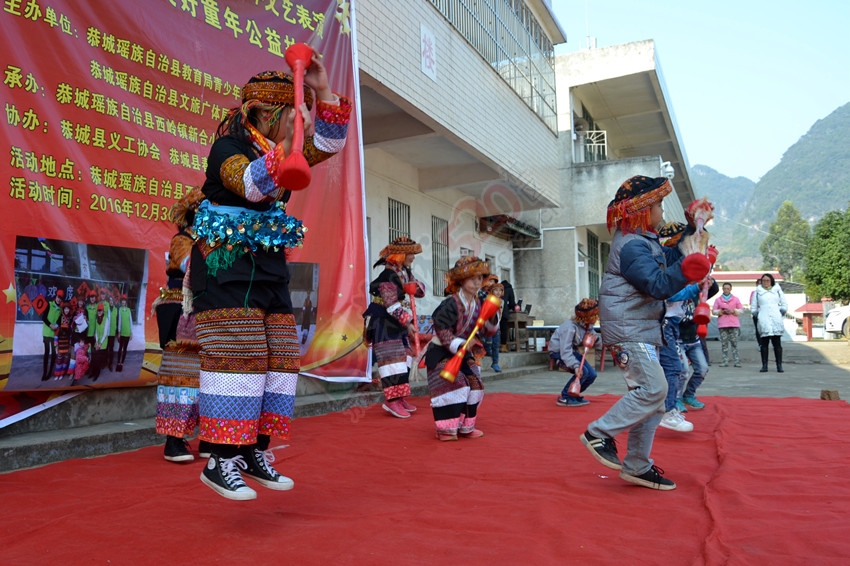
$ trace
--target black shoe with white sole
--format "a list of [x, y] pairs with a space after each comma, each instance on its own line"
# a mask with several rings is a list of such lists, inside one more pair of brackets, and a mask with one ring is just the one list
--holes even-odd
[[240, 451], [247, 463], [247, 467], [244, 472], [246, 476], [256, 481], [265, 487], [274, 490], [288, 490], [293, 489], [295, 483], [291, 479], [278, 473], [271, 465], [274, 461], [274, 453], [270, 450], [261, 450], [253, 446], [245, 446]]
[[616, 443], [613, 438], [599, 438], [592, 435], [587, 431], [580, 436], [581, 442], [585, 445], [597, 461], [610, 469], [619, 470], [623, 467], [619, 459], [617, 452]]
[[652, 489], [661, 490], [672, 490], [676, 488], [676, 484], [671, 480], [663, 477], [663, 470], [654, 465], [646, 472], [637, 476], [627, 474], [621, 471], [619, 477], [625, 481], [638, 485]]
[[220, 495], [231, 500], [252, 500], [257, 498], [257, 492], [247, 486], [240, 473], [239, 468], [246, 469], [247, 465], [243, 457], [239, 455], [232, 458], [222, 458], [212, 453], [200, 477], [201, 481]]
[[171, 462], [190, 462], [194, 460], [194, 457], [189, 450], [185, 439], [169, 435], [167, 437], [164, 449], [164, 459]]

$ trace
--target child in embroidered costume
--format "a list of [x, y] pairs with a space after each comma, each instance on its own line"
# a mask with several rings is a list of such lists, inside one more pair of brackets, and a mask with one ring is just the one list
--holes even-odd
[[[204, 196], [199, 187], [188, 192], [172, 208], [170, 217], [179, 230], [171, 239], [166, 268], [167, 288], [160, 288], [160, 296], [154, 302], [152, 308], [157, 317], [160, 345], [163, 351], [158, 374], [156, 418], [156, 433], [166, 435], [164, 459], [173, 462], [189, 462], [195, 459], [187, 447], [186, 438], [194, 433], [199, 421], [198, 397], [200, 364], [199, 347], [195, 333], [195, 315], [191, 311], [191, 304], [185, 304], [182, 290], [194, 240], [190, 227], [194, 219], [194, 211]], [[167, 392], [171, 387], [178, 387], [186, 394], [181, 398], [170, 401]], [[201, 440], [199, 450], [200, 457], [209, 457], [209, 445]], [[188, 307], [184, 314], [184, 306]]]
[[591, 298], [586, 298], [574, 307], [574, 317], [560, 325], [550, 339], [548, 348], [550, 357], [556, 359], [559, 368], [574, 374], [567, 382], [556, 402], [558, 406], [575, 407], [590, 404], [583, 396], [574, 396], [569, 394], [570, 387], [575, 379], [579, 379], [580, 391], [584, 392], [595, 380], [597, 376], [595, 369], [585, 358], [582, 364], [585, 339], [595, 345], [599, 338], [593, 327], [598, 317], [598, 302]]
[[[457, 440], [458, 436], [470, 438], [480, 438], [484, 433], [475, 428], [478, 407], [483, 399], [484, 390], [480, 368], [475, 358], [482, 357], [484, 348], [477, 335], [469, 348], [454, 382], [450, 382], [439, 375], [447, 363], [465, 343], [475, 326], [481, 306], [478, 292], [485, 277], [489, 275], [489, 264], [476, 257], [464, 255], [446, 275], [448, 296], [434, 311], [432, 318], [436, 338], [429, 344], [425, 357], [432, 410], [436, 426], [436, 437], [442, 441]], [[494, 315], [478, 333], [483, 337], [493, 336], [499, 329], [498, 315]]]
[[382, 250], [374, 268], [383, 265], [384, 269], [378, 277], [370, 283], [370, 294], [374, 298], [365, 312], [367, 340], [371, 343], [377, 364], [385, 399], [382, 408], [390, 414], [399, 418], [409, 418], [417, 409], [404, 398], [410, 395], [409, 374], [412, 362], [411, 335], [416, 335], [410, 300], [403, 286], [408, 283], [416, 283], [415, 298], [425, 297], [425, 285], [415, 279], [410, 268], [416, 255], [422, 252], [422, 246], [407, 236], [400, 236]]
[[[685, 287], [689, 281], [700, 281], [708, 274], [711, 264], [704, 254], [695, 253], [684, 257], [677, 248], [665, 248], [659, 244], [657, 231], [663, 220], [662, 199], [673, 190], [668, 179], [634, 176], [623, 183], [608, 206], [607, 219], [609, 230], [616, 228], [599, 295], [599, 313], [603, 343], [611, 350], [629, 389], [602, 417], [590, 423], [580, 439], [597, 461], [609, 468], [620, 471], [620, 478], [631, 483], [658, 490], [675, 490], [676, 484], [663, 476], [663, 471], [655, 466], [650, 454], [655, 432], [662, 418], [668, 383], [658, 357], [658, 348], [663, 342], [661, 321], [664, 315], [664, 300]], [[618, 456], [614, 436], [628, 430], [627, 454], [621, 463]]]
[[[301, 245], [304, 229], [301, 222], [285, 213], [290, 191], [274, 182], [292, 148], [295, 111], [304, 116], [304, 156], [311, 167], [327, 159], [343, 149], [352, 103], [330, 91], [327, 73], [318, 56], [314, 55], [304, 77], [304, 104], [295, 109], [293, 78], [283, 72], [269, 71], [254, 75], [242, 90], [242, 106], [232, 109], [220, 126], [210, 152], [203, 191], [205, 198], [196, 212], [193, 229], [198, 239], [192, 255], [189, 273], [200, 353], [200, 439], [210, 443], [211, 456], [200, 479], [223, 497], [236, 500], [256, 499], [256, 492], [245, 484], [242, 473], [269, 489], [284, 490], [293, 488], [293, 482], [271, 467], [274, 457], [269, 447], [272, 436], [287, 440], [294, 406], [297, 378], [300, 368], [299, 344], [288, 282], [286, 248]], [[314, 95], [316, 104], [315, 122], [311, 117]]]

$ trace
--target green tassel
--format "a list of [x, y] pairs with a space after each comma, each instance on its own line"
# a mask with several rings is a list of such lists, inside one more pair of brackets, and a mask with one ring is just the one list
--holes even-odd
[[206, 259], [209, 277], [216, 277], [219, 270], [227, 270], [232, 267], [238, 257], [244, 253], [242, 249], [233, 248], [228, 250], [224, 245], [210, 252]]

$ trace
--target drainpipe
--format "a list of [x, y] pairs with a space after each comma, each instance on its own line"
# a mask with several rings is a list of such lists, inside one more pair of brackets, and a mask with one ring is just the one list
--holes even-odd
[[[542, 228], [542, 209], [538, 211], [539, 218], [538, 221], [538, 229], [541, 235], [540, 239], [541, 241], [541, 245], [537, 247], [518, 248], [514, 248], [513, 251], [532, 251], [543, 250], [545, 244], [544, 239], [546, 230], [547, 231], [576, 230], [576, 226], [565, 226]], [[578, 268], [576, 268], [574, 285], [577, 291], [580, 287], [580, 273]], [[576, 248], [576, 253], [584, 255], [581, 251]]]

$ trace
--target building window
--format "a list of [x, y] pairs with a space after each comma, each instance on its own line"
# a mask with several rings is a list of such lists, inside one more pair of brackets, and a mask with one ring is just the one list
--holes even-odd
[[389, 237], [389, 243], [401, 236], [405, 236], [410, 237], [410, 207], [406, 204], [391, 198], [389, 200], [388, 213]]
[[428, 0], [507, 83], [553, 132], [557, 133], [557, 117], [554, 60], [554, 47], [524, 0], [493, 0], [481, 1], [459, 0]]
[[495, 274], [496, 263], [495, 260], [495, 256], [489, 255], [485, 255], [485, 260], [488, 266], [488, 268], [491, 274]]
[[587, 256], [588, 271], [589, 297], [598, 299], [599, 295], [600, 279], [599, 250], [599, 241], [597, 236], [592, 232], [588, 230], [587, 234], [588, 244], [588, 258]]
[[445, 293], [446, 282], [444, 277], [449, 269], [449, 252], [448, 221], [434, 216], [431, 216], [431, 223], [432, 255], [433, 271], [433, 294], [438, 297], [442, 297]]

